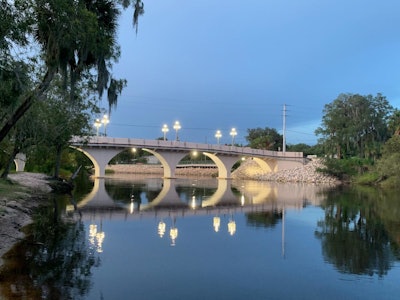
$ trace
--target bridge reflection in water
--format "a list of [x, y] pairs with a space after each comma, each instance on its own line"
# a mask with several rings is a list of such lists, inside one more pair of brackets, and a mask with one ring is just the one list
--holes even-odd
[[97, 247], [98, 251], [102, 251], [101, 245], [105, 235], [101, 228], [102, 221], [112, 219], [138, 219], [146, 217], [154, 218], [158, 221], [157, 229], [159, 236], [163, 237], [166, 233], [167, 227], [166, 221], [170, 222], [169, 231], [171, 245], [175, 245], [175, 241], [178, 235], [177, 219], [197, 215], [209, 215], [212, 219], [212, 229], [218, 232], [221, 226], [221, 215], [227, 218], [227, 229], [230, 235], [236, 234], [236, 226], [234, 215], [238, 213], [254, 213], [267, 212], [283, 214], [285, 209], [292, 209], [299, 210], [308, 204], [319, 205], [322, 200], [320, 191], [327, 187], [303, 184], [283, 184], [267, 182], [226, 180], [213, 178], [203, 179], [192, 179], [182, 178], [172, 179], [150, 178], [111, 178], [95, 178], [92, 191], [81, 199], [75, 207], [68, 207], [67, 212], [78, 211], [73, 214], [76, 218], [90, 222], [90, 239]]

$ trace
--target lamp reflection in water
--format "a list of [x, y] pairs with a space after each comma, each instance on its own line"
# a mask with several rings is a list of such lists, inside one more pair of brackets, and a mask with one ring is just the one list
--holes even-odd
[[192, 205], [190, 205], [192, 209], [195, 209], [197, 205], [196, 204], [196, 198], [194, 194], [192, 197], [191, 204]]
[[166, 224], [161, 220], [158, 225], [158, 234], [160, 237], [161, 239], [164, 235], [166, 230]]
[[231, 236], [233, 236], [235, 234], [236, 230], [236, 224], [234, 220], [233, 221], [232, 216], [229, 220], [228, 225], [228, 231]]
[[174, 217], [173, 222], [173, 223], [169, 233], [170, 233], [171, 242], [171, 246], [175, 246], [176, 244], [176, 240], [178, 236], [178, 230], [175, 225], [176, 220]]
[[217, 232], [219, 231], [220, 225], [220, 218], [217, 216], [216, 215], [213, 219], [213, 223], [214, 231]]
[[102, 246], [105, 236], [105, 235], [104, 231], [101, 230], [101, 226], [100, 229], [100, 231], [97, 230], [97, 225], [95, 224], [90, 224], [89, 227], [89, 241], [91, 245], [95, 247], [96, 252], [101, 253], [103, 252]]
[[241, 206], [244, 206], [245, 202], [245, 197], [242, 193], [241, 198]]
[[133, 214], [134, 210], [134, 195], [132, 194], [131, 193], [130, 202], [131, 200], [130, 205], [130, 214]]

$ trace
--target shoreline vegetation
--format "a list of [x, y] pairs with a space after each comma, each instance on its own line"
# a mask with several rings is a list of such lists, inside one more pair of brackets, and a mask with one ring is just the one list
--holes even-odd
[[[9, 174], [9, 180], [0, 183], [0, 269], [3, 264], [3, 256], [17, 243], [26, 237], [22, 229], [31, 223], [35, 209], [42, 205], [47, 205], [48, 196], [53, 190], [51, 182], [54, 180], [46, 174], [23, 172]], [[338, 184], [339, 182], [333, 178], [319, 173], [317, 170], [321, 165], [318, 160], [313, 160], [301, 167], [290, 170], [283, 170], [279, 172], [271, 174], [264, 174], [260, 168], [250, 161], [233, 172], [232, 177], [239, 179], [258, 180], [288, 182], [299, 182], [316, 184], [321, 183]], [[164, 169], [159, 165], [121, 165], [112, 165], [107, 167], [108, 173], [115, 174], [162, 174]], [[188, 167], [175, 170], [177, 176], [207, 176], [216, 177], [218, 173], [216, 167], [205, 168]]]

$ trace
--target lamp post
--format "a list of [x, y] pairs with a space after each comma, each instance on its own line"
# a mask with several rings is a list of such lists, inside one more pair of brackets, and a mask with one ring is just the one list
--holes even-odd
[[166, 135], [169, 130], [168, 126], [166, 125], [168, 124], [164, 124], [161, 130], [162, 130], [163, 134], [163, 140], [166, 141]]
[[104, 136], [107, 136], [106, 129], [106, 128], [110, 121], [107, 115], [105, 114], [102, 119], [101, 122], [103, 125], [104, 123]]
[[180, 122], [178, 121], [176, 121], [173, 127], [173, 128], [176, 132], [176, 141], [179, 141], [178, 130], [182, 129], [181, 128]]
[[99, 136], [99, 128], [100, 128], [102, 123], [101, 123], [100, 119], [97, 118], [94, 123], [94, 125], [96, 128], [96, 136]]
[[220, 130], [217, 130], [215, 136], [215, 137], [217, 140], [217, 144], [221, 143], [220, 142], [220, 138], [222, 137], [222, 134]]
[[232, 147], [234, 145], [234, 141], [235, 137], [237, 134], [237, 132], [235, 128], [232, 128], [230, 132], [230, 134], [232, 137]]

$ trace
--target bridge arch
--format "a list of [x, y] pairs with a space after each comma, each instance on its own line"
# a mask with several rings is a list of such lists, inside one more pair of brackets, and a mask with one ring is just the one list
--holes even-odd
[[164, 173], [164, 178], [174, 178], [175, 176], [175, 170], [177, 165], [181, 159], [187, 155], [187, 152], [175, 152], [163, 151], [161, 150], [157, 151], [146, 148], [141, 149], [152, 154], [160, 161], [163, 167]]
[[217, 165], [218, 171], [218, 178], [222, 179], [226, 179], [230, 178], [230, 176], [231, 170], [233, 166], [239, 159], [237, 156], [217, 156], [217, 154], [207, 152], [203, 152], [204, 155], [208, 157]]
[[252, 157], [253, 161], [255, 161], [261, 169], [265, 172], [276, 172], [278, 167], [277, 164], [276, 160], [272, 160], [270, 159], [266, 160], [256, 157]]
[[14, 159], [15, 169], [16, 167], [16, 172], [23, 172], [25, 167], [26, 159], [26, 155], [23, 153], [17, 153]]
[[112, 149], [108, 148], [107, 151], [103, 151], [105, 150], [101, 148], [90, 148], [84, 149], [80, 147], [70, 146], [70, 147], [79, 151], [83, 153], [90, 159], [94, 166], [94, 177], [98, 178], [106, 176], [105, 175], [105, 171], [106, 167], [112, 158], [124, 150], [125, 149]]

